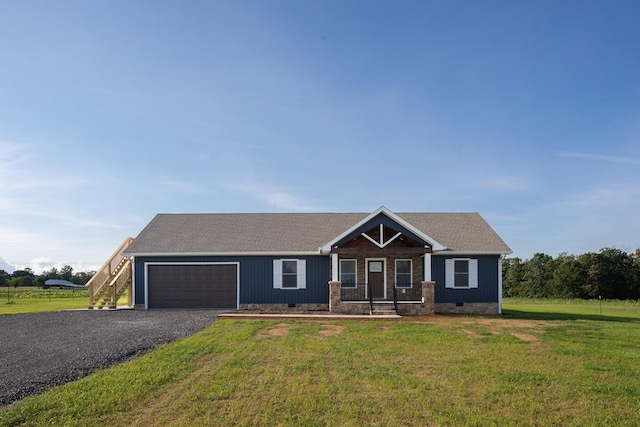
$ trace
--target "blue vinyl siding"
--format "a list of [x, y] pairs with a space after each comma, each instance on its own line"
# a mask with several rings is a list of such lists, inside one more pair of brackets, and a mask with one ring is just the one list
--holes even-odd
[[[329, 257], [325, 256], [298, 257], [292, 256], [277, 257], [269, 256], [225, 256], [221, 257], [209, 256], [173, 256], [169, 257], [135, 257], [135, 304], [144, 304], [145, 262], [239, 262], [240, 285], [239, 290], [240, 304], [310, 303], [327, 304], [329, 299], [330, 263]], [[273, 263], [273, 259], [306, 259], [306, 289], [273, 289]]]
[[[435, 282], [435, 303], [458, 303], [462, 302], [469, 303], [498, 302], [498, 264], [500, 257], [496, 255], [486, 256], [469, 256], [462, 255], [458, 256], [432, 256], [432, 278]], [[445, 287], [445, 260], [453, 258], [472, 258], [478, 260], [478, 288], [470, 289], [453, 289]]]

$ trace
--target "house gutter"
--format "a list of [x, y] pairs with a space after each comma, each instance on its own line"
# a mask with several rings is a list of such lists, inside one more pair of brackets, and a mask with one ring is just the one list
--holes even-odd
[[130, 253], [126, 253], [127, 256], [142, 257], [161, 257], [184, 256], [313, 256], [324, 255], [319, 251], [284, 251], [280, 252], [270, 251], [254, 251], [250, 252], [152, 252]]

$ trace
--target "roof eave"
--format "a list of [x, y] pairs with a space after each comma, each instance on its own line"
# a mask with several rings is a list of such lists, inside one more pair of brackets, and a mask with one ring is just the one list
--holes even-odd
[[461, 255], [508, 255], [512, 253], [511, 249], [507, 251], [503, 250], [451, 250], [447, 249], [447, 250], [438, 251], [434, 251], [433, 254], [434, 256]]
[[180, 257], [189, 256], [316, 256], [324, 254], [317, 250], [315, 251], [250, 251], [244, 252], [240, 251], [224, 252], [150, 252], [122, 253], [126, 256], [141, 257], [161, 257], [182, 256]]

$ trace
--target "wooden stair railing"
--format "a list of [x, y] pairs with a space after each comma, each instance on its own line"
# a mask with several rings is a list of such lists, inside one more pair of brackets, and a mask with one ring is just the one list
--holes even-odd
[[89, 309], [98, 308], [100, 309], [108, 305], [108, 308], [116, 308], [117, 302], [120, 296], [128, 289], [128, 305], [132, 306], [132, 268], [131, 261], [122, 255], [128, 246], [133, 242], [133, 238], [127, 238], [114, 253], [109, 259], [96, 273], [89, 281], [86, 285], [89, 289]]

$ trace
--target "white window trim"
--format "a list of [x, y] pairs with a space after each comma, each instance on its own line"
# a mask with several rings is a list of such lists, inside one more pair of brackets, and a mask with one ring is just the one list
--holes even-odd
[[[306, 289], [306, 260], [302, 259], [273, 259], [273, 288], [276, 289], [289, 290], [293, 290]], [[282, 263], [285, 261], [293, 261], [297, 262], [297, 287], [283, 287], [283, 274]]]
[[[394, 286], [399, 289], [411, 289], [413, 286], [413, 263], [412, 259], [397, 259], [395, 260], [394, 281]], [[397, 277], [398, 275], [397, 269], [398, 271], [397, 262], [400, 261], [409, 261], [410, 269], [410, 275], [409, 286], [408, 286], [397, 287], [398, 279]]]
[[[339, 279], [341, 283], [341, 287], [343, 288], [350, 289], [356, 289], [358, 284], [357, 273], [357, 259], [341, 259], [339, 260], [340, 266]], [[355, 281], [354, 286], [343, 286], [342, 281], [342, 262], [344, 261], [355, 262]]]
[[[449, 258], [445, 260], [445, 287], [451, 289], [473, 289], [478, 288], [478, 260], [474, 258]], [[454, 263], [457, 261], [467, 261], [469, 266], [469, 285], [464, 287], [459, 286], [455, 286], [455, 270]]]

